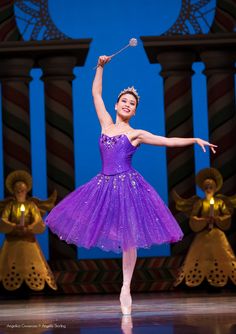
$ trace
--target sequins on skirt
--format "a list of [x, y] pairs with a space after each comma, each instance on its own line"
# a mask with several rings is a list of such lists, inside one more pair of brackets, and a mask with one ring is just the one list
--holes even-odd
[[182, 238], [183, 234], [178, 224], [168, 208], [155, 190], [131, 165], [132, 157], [138, 147], [133, 146], [126, 135], [122, 135], [110, 137], [103, 134], [100, 139], [100, 148], [103, 165], [102, 172], [98, 174], [88, 182], [77, 189], [68, 195], [51, 211], [46, 220], [46, 223], [53, 232], [68, 243], [72, 243], [85, 248], [98, 247], [107, 251], [121, 252], [132, 247], [141, 248], [148, 248], [154, 244], [159, 244], [172, 242], [176, 242]]

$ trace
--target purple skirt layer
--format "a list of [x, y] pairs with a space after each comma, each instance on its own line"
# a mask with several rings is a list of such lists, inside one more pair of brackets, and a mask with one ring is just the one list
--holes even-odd
[[178, 241], [184, 236], [178, 224], [168, 208], [154, 189], [136, 170], [132, 169], [129, 171], [114, 175], [110, 175], [98, 174], [87, 183], [78, 188], [67, 196], [50, 212], [45, 222], [49, 227], [53, 233], [57, 234], [59, 238], [75, 245], [86, 248], [97, 247], [107, 251], [121, 252], [132, 247], [141, 248], [148, 248], [155, 244], [160, 244]]

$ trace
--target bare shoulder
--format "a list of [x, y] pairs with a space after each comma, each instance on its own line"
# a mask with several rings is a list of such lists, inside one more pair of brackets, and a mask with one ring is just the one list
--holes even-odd
[[141, 134], [144, 130], [139, 129], [135, 129], [131, 127], [130, 128], [128, 132], [130, 138], [134, 139], [140, 136]]
[[156, 135], [148, 131], [141, 129], [133, 129], [133, 130], [130, 134], [130, 140], [136, 145], [143, 144], [141, 143], [147, 144], [159, 146], [165, 146], [167, 145], [166, 138], [161, 136]]
[[150, 132], [142, 129], [135, 129], [131, 128], [130, 132], [130, 136], [132, 136], [132, 137], [137, 139], [138, 137], [139, 139], [140, 141], [144, 136], [151, 135], [153, 135]]
[[140, 129], [129, 128], [131, 129], [129, 130], [128, 135], [129, 139], [133, 145], [137, 146], [141, 144], [142, 142], [142, 140], [141, 140], [143, 132], [145, 132], [144, 130]]
[[114, 122], [113, 121], [112, 119], [111, 122], [107, 124], [102, 125], [104, 126], [101, 125], [101, 129], [102, 133], [110, 133], [110, 130], [112, 133], [112, 131], [115, 126]]

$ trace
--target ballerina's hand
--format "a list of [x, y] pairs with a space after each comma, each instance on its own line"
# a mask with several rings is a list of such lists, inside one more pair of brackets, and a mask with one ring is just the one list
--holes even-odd
[[100, 56], [98, 60], [98, 64], [97, 66], [105, 67], [103, 66], [108, 63], [111, 59], [111, 58], [110, 56], [102, 55], [104, 56]]
[[216, 149], [217, 145], [212, 144], [206, 141], [199, 138], [197, 138], [196, 143], [201, 147], [204, 152], [206, 152], [205, 146], [209, 146], [212, 152], [215, 153], [216, 153], [215, 147]]

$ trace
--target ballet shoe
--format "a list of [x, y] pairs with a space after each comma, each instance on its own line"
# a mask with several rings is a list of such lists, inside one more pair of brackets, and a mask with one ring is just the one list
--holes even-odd
[[131, 306], [123, 306], [121, 303], [121, 307], [122, 315], [125, 316], [130, 316], [131, 314]]
[[130, 293], [130, 288], [127, 286], [122, 286], [121, 292], [120, 294], [120, 298], [121, 310], [123, 315], [131, 315], [131, 311], [132, 299]]

